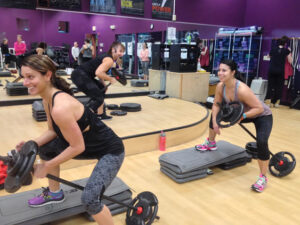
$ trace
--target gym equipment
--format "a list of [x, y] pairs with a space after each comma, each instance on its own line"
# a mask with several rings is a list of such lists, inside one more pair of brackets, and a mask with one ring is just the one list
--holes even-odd
[[[10, 193], [16, 192], [21, 186], [27, 176], [31, 176], [31, 172], [33, 169], [33, 164], [35, 160], [38, 149], [37, 144], [33, 141], [29, 141], [24, 144], [19, 152], [14, 151], [14, 153], [6, 157], [0, 156], [0, 160], [1, 160], [8, 164], [7, 178], [5, 180], [5, 190]], [[146, 195], [144, 192], [137, 195], [136, 200], [128, 204], [127, 204], [105, 195], [102, 195], [102, 199], [115, 203], [124, 207], [128, 208], [126, 222], [127, 220], [127, 225], [143, 225], [145, 224], [150, 225], [155, 218], [160, 218], [157, 216], [158, 206], [158, 202], [156, 196], [152, 193], [148, 191]], [[74, 188], [80, 190], [84, 190], [84, 186], [76, 183], [70, 182], [61, 178], [54, 176], [50, 174], [47, 174], [46, 177], [53, 180], [57, 181]]]
[[124, 111], [131, 112], [136, 112], [141, 111], [141, 104], [135, 103], [123, 103], [121, 104], [120, 105], [120, 109]]
[[148, 80], [142, 80], [135, 79], [131, 80], [131, 86], [134, 87], [144, 87], [148, 86]]
[[172, 72], [196, 72], [197, 70], [198, 54], [198, 50], [196, 45], [184, 44], [176, 44], [170, 46], [170, 66], [169, 70]]
[[160, 100], [170, 97], [168, 95], [164, 94], [160, 94], [154, 93], [156, 94], [151, 94], [147, 96], [157, 99], [161, 99]]
[[127, 80], [125, 75], [122, 70], [119, 70], [115, 68], [111, 68], [111, 75], [120, 83], [124, 86], [127, 84]]
[[236, 101], [228, 103], [227, 103], [224, 101], [222, 101], [222, 104], [218, 103], [220, 109], [216, 117], [216, 121], [219, 126], [223, 128], [225, 128], [233, 125], [240, 120], [243, 113], [244, 108], [242, 103]]
[[22, 82], [12, 83], [14, 82], [8, 82], [7, 80], [6, 89], [6, 94], [10, 96], [17, 96], [24, 95], [28, 95], [28, 88], [24, 86]]
[[32, 105], [32, 115], [35, 120], [39, 122], [42, 121], [46, 121], [47, 119], [46, 113], [44, 109], [44, 107], [42, 103], [42, 101], [34, 101]]
[[[32, 115], [35, 120], [39, 122], [46, 121], [47, 119], [46, 113], [43, 106], [42, 101], [34, 101], [32, 105]], [[86, 97], [84, 98], [77, 98], [82, 104], [86, 105], [90, 100], [90, 99]]]
[[178, 183], [183, 183], [208, 176], [207, 169], [215, 166], [219, 166], [224, 169], [229, 169], [234, 168], [238, 166], [244, 165], [248, 162], [251, 161], [251, 157], [246, 153], [245, 149], [235, 145], [229, 143], [225, 141], [218, 141], [217, 144], [219, 150], [215, 151], [208, 151], [203, 153], [195, 150], [194, 147], [178, 151], [163, 154], [159, 157], [160, 169], [162, 172]]
[[110, 111], [110, 115], [117, 116], [123, 116], [127, 115], [127, 112], [125, 111], [119, 110], [115, 110], [111, 112]]
[[[272, 175], [276, 176], [277, 177], [282, 177], [287, 175], [291, 173], [294, 169], [296, 165], [296, 159], [291, 153], [284, 151], [274, 154], [270, 151], [271, 156], [272, 156], [269, 163], [269, 169]], [[233, 102], [232, 104], [228, 104], [224, 103], [220, 106], [220, 110], [218, 114], [217, 115], [217, 122], [220, 127], [228, 127], [233, 125], [238, 122], [241, 117], [241, 110], [243, 113], [243, 107], [242, 103], [238, 102]], [[239, 123], [240, 127], [242, 127], [250, 136], [256, 140], [256, 138], [243, 124]], [[251, 144], [248, 144], [248, 146], [250, 145], [255, 148], [255, 145]], [[227, 122], [230, 124], [223, 124], [223, 122]], [[236, 106], [239, 104], [241, 106]], [[252, 147], [252, 151], [253, 153], [253, 149]]]
[[259, 100], [263, 102], [265, 99], [267, 92], [268, 85], [268, 81], [261, 78], [257, 79], [253, 79], [250, 87], [252, 91], [253, 91], [255, 95]]
[[152, 69], [155, 70], [160, 70], [160, 69], [164, 70], [168, 70], [170, 65], [170, 45], [160, 44], [153, 44], [151, 48], [152, 50]]
[[106, 105], [107, 109], [111, 110], [115, 110], [119, 109], [119, 105], [115, 104], [108, 104]]
[[0, 77], [11, 77], [12, 76], [11, 72], [6, 70], [0, 69]]
[[[35, 196], [39, 195], [41, 192], [41, 188], [0, 197], [1, 225], [35, 225], [46, 224], [80, 214], [87, 214], [81, 202], [81, 192], [76, 189], [63, 184], [61, 184], [61, 188], [63, 188], [65, 197], [65, 201], [58, 204], [51, 204], [36, 208], [29, 207], [27, 201]], [[132, 200], [132, 193], [129, 188], [120, 178], [116, 177], [105, 191], [104, 194], [124, 203], [129, 204]], [[104, 199], [103, 202], [110, 210], [113, 215], [126, 212], [127, 208]], [[85, 186], [88, 178], [77, 180], [75, 180], [74, 183]]]

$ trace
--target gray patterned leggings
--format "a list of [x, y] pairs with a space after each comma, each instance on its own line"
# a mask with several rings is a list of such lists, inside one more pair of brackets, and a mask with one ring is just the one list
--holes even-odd
[[101, 199], [102, 196], [107, 187], [108, 187], [116, 176], [121, 166], [124, 159], [124, 151], [120, 154], [107, 154], [100, 158], [87, 182], [82, 195], [81, 198], [82, 203], [86, 210], [89, 214], [94, 215], [102, 211], [104, 205]]

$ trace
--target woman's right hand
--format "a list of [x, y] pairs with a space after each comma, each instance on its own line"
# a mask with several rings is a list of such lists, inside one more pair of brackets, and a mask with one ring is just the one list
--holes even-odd
[[15, 148], [16, 148], [17, 151], [20, 151], [22, 147], [25, 143], [25, 141], [22, 141], [18, 143]]

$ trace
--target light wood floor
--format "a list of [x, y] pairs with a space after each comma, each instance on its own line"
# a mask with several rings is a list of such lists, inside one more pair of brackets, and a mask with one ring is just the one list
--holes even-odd
[[[278, 178], [269, 175], [269, 184], [264, 193], [255, 193], [250, 190], [250, 185], [255, 181], [258, 174], [257, 162], [253, 160], [245, 166], [226, 171], [216, 168], [212, 168], [215, 174], [206, 178], [182, 184], [177, 184], [159, 171], [158, 157], [165, 152], [157, 151], [150, 152], [127, 156], [118, 176], [135, 191], [134, 195], [146, 190], [155, 193], [159, 200], [159, 212], [160, 220], [153, 223], [159, 225], [251, 225], [255, 224], [264, 225], [296, 225], [300, 224], [299, 212], [300, 192], [300, 181], [299, 176], [300, 172], [298, 166], [288, 177]], [[275, 153], [279, 151], [289, 151], [298, 159], [300, 159], [299, 147], [300, 143], [300, 111], [282, 107], [278, 109], [272, 109], [274, 117], [274, 124], [269, 143], [270, 149]], [[218, 140], [225, 140], [243, 147], [248, 141], [252, 141], [251, 137], [237, 125], [230, 128], [224, 129]], [[61, 171], [61, 177], [72, 180], [88, 177], [93, 168], [93, 164]], [[53, 223], [59, 225], [70, 225], [76, 224], [87, 225], [94, 224], [79, 216]], [[203, 141], [208, 132], [192, 141], [167, 149], [168, 152], [190, 147]], [[35, 180], [31, 186], [23, 187], [22, 191], [33, 189], [47, 184], [46, 179]], [[126, 213], [114, 216], [115, 225], [124, 225]], [[253, 124], [246, 125], [250, 130], [254, 131]], [[1, 129], [1, 135], [6, 131]], [[25, 124], [16, 124], [17, 127]], [[1, 191], [0, 195], [7, 194]], [[178, 116], [177, 120], [182, 119]]]

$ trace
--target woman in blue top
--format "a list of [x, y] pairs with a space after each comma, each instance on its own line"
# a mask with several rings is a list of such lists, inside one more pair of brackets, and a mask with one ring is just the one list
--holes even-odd
[[244, 106], [244, 114], [239, 122], [244, 123], [252, 122], [255, 126], [257, 135], [258, 161], [260, 172], [258, 180], [251, 186], [254, 191], [262, 192], [266, 186], [267, 180], [266, 174], [267, 172], [270, 155], [268, 147], [268, 141], [272, 128], [273, 119], [272, 117], [272, 113], [268, 106], [259, 100], [248, 86], [244, 83], [240, 81], [240, 74], [237, 70], [237, 65], [232, 59], [225, 59], [219, 64], [218, 76], [220, 80], [216, 88], [215, 96], [209, 127], [209, 137], [205, 140], [204, 144], [196, 145], [195, 147], [197, 151], [217, 150], [217, 146], [215, 140], [216, 135], [220, 133], [220, 129], [216, 121], [216, 117], [220, 109], [217, 103], [221, 103], [224, 99], [225, 102], [240, 101]]
[[[124, 158], [124, 147], [121, 139], [108, 127], [89, 109], [72, 96], [67, 82], [55, 75], [56, 68], [51, 59], [46, 56], [40, 55], [33, 55], [23, 59], [21, 70], [24, 80], [24, 86], [28, 87], [28, 93], [34, 95], [39, 94], [42, 98], [45, 111], [47, 116], [48, 128], [42, 135], [33, 140], [39, 145], [39, 154], [44, 163], [36, 165], [34, 175], [39, 178], [44, 178], [48, 173], [58, 177], [61, 164], [71, 159], [99, 159], [90, 177], [89, 178], [82, 194], [82, 204], [88, 213], [92, 215], [96, 222], [103, 225], [113, 225], [112, 217], [108, 208], [101, 202], [101, 197], [105, 190], [116, 176], [120, 168]], [[49, 187], [44, 189], [40, 195], [29, 200], [28, 203], [30, 207], [38, 207], [50, 204], [59, 203], [65, 200], [64, 193], [57, 181], [49, 179]], [[19, 150], [24, 142], [20, 142], [15, 149]]]

